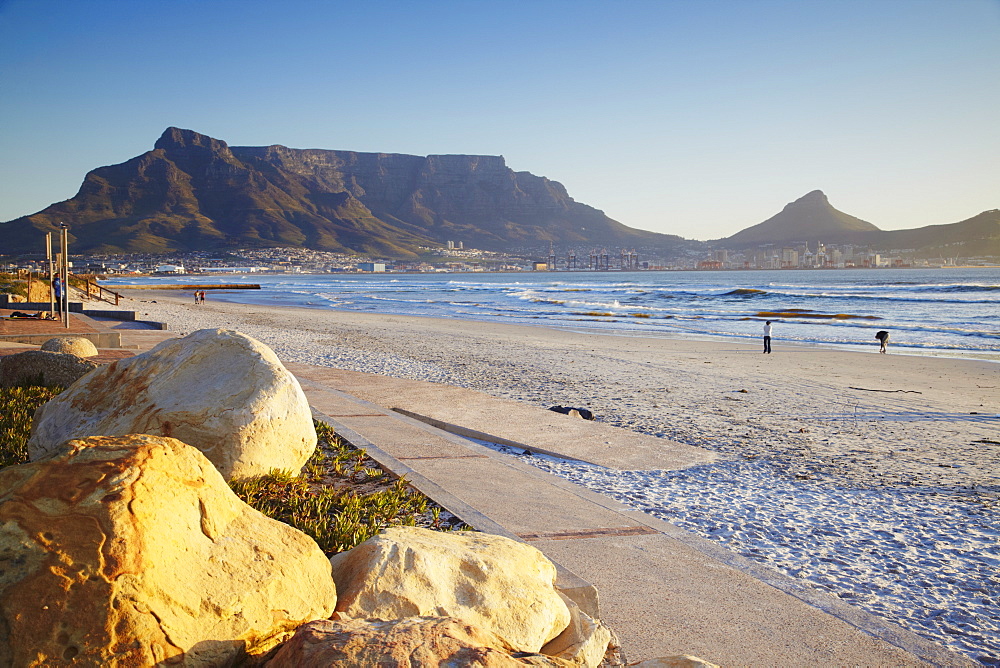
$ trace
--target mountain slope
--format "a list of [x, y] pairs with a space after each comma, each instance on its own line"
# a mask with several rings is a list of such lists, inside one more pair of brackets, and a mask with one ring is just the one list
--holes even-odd
[[727, 238], [719, 240], [718, 244], [731, 248], [737, 248], [769, 244], [782, 244], [798, 241], [821, 240], [828, 243], [856, 243], [868, 233], [880, 231], [879, 227], [833, 208], [823, 191], [815, 190], [785, 206], [781, 212], [763, 222], [745, 229]]
[[835, 209], [822, 192], [816, 190], [785, 206], [781, 212], [761, 223], [747, 228], [727, 238], [712, 242], [716, 246], [733, 249], [740, 249], [769, 244], [776, 245], [789, 245], [795, 243], [855, 244], [881, 251], [905, 250], [918, 257], [951, 257], [1000, 256], [1000, 210], [987, 211], [962, 222], [901, 230], [885, 231], [872, 224]]
[[510, 170], [499, 156], [432, 155], [426, 157], [283, 147], [229, 147], [225, 142], [188, 130], [168, 128], [149, 152], [121, 164], [98, 168], [88, 174], [76, 197], [0, 226], [6, 252], [40, 250], [45, 231], [54, 231], [60, 221], [69, 224], [75, 252], [184, 251], [245, 247], [290, 246], [398, 257], [414, 256], [419, 246], [438, 246], [449, 240], [459, 240], [471, 247], [500, 250], [515, 245], [565, 244], [639, 246], [669, 249], [685, 243], [680, 237], [636, 230], [610, 219], [603, 212], [573, 200], [562, 185], [546, 178]]
[[882, 249], [913, 249], [920, 257], [980, 257], [987, 256], [1000, 257], [1000, 210], [993, 209], [961, 222], [942, 225], [935, 225], [918, 228], [880, 232], [871, 235], [867, 243]]

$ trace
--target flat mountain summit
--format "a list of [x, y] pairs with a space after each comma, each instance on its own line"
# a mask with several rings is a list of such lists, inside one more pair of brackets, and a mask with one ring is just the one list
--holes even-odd
[[170, 127], [159, 137], [152, 150], [119, 164], [97, 168], [87, 174], [77, 196], [1, 225], [5, 252], [40, 251], [45, 232], [56, 230], [60, 222], [68, 223], [74, 252], [162, 252], [286, 246], [394, 257], [414, 257], [420, 247], [444, 245], [448, 241], [462, 241], [466, 246], [494, 250], [533, 245], [626, 246], [668, 249], [687, 243], [681, 237], [632, 229], [606, 216], [602, 211], [573, 200], [561, 183], [529, 173], [512, 171], [501, 156], [451, 155], [414, 155], [289, 148], [284, 146], [230, 147], [226, 142], [189, 130]]

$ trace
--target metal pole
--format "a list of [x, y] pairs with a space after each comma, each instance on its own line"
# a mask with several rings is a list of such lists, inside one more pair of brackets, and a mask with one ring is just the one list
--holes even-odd
[[64, 245], [65, 249], [64, 260], [64, 285], [65, 289], [64, 293], [65, 305], [65, 324], [66, 328], [69, 328], [69, 315], [70, 293], [68, 241], [68, 226], [64, 231]]
[[61, 306], [62, 308], [64, 327], [69, 329], [69, 292], [68, 269], [68, 235], [67, 226], [61, 222], [61, 242], [62, 264], [61, 268], [63, 293]]
[[49, 290], [50, 296], [50, 317], [54, 317], [55, 309], [55, 298], [53, 281], [55, 272], [53, 259], [51, 231], [50, 233], [46, 233], [46, 247], [48, 267], [48, 276], [50, 288]]

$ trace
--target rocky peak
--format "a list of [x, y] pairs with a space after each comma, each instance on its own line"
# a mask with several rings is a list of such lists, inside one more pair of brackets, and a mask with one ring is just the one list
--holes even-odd
[[804, 240], [821, 238], [830, 242], [858, 242], [863, 240], [864, 234], [880, 231], [875, 225], [835, 209], [821, 190], [815, 190], [784, 206], [782, 211], [763, 222], [747, 228], [724, 240], [731, 247], [736, 248], [755, 244], [800, 242]]
[[507, 168], [503, 156], [443, 154], [445, 155], [428, 155], [426, 159], [428, 169], [435, 171], [473, 173], [497, 173], [506, 172]]
[[190, 156], [207, 156], [213, 154], [224, 154], [231, 155], [226, 142], [189, 130], [173, 127], [168, 127], [154, 145], [154, 149], [161, 149], [170, 154], [178, 154]]
[[799, 208], [805, 206], [830, 206], [828, 197], [820, 190], [813, 190], [796, 200], [786, 205], [785, 209]]

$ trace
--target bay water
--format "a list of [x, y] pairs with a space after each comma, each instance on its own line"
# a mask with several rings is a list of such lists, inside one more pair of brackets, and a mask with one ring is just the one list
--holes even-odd
[[875, 332], [889, 330], [891, 353], [951, 355], [1000, 361], [1000, 267], [972, 268], [843, 270], [578, 272], [375, 274], [286, 274], [198, 275], [136, 278], [115, 276], [101, 283], [108, 287], [131, 284], [260, 284], [261, 290], [212, 290], [209, 299], [240, 303], [355, 311], [548, 326], [639, 335], [662, 335], [747, 341], [761, 337], [764, 320], [772, 320], [774, 343], [789, 342], [857, 349], [878, 347]]

